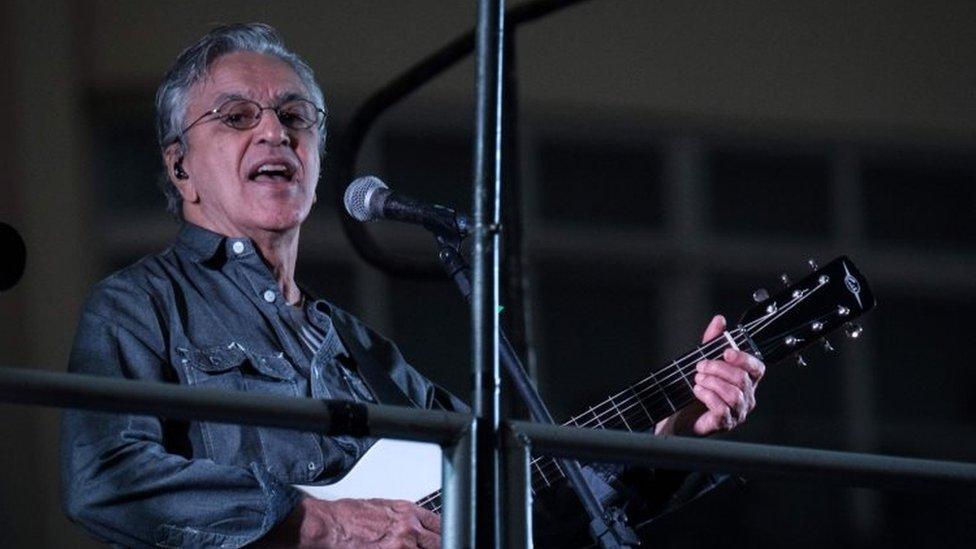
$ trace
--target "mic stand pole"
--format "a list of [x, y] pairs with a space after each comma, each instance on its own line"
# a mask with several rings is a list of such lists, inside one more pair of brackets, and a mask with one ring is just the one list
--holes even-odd
[[[603, 549], [633, 547], [641, 544], [635, 533], [627, 524], [625, 514], [618, 508], [604, 508], [583, 474], [578, 460], [560, 459], [559, 462], [570, 484], [578, 495], [590, 519], [590, 534]], [[438, 247], [438, 258], [447, 274], [455, 283], [466, 300], [470, 299], [471, 289], [468, 266], [460, 252], [462, 230], [458, 228], [453, 211], [446, 208], [439, 208], [439, 213], [446, 214], [444, 221], [424, 224], [434, 234]], [[553, 424], [553, 419], [504, 333], [500, 332], [500, 360], [529, 410], [533, 420], [540, 423]]]

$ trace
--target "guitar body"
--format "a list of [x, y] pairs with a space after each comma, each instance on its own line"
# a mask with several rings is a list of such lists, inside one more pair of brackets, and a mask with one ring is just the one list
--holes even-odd
[[415, 502], [441, 489], [442, 450], [437, 444], [389, 439], [380, 439], [361, 457], [352, 470], [335, 483], [323, 485], [295, 485], [295, 487], [318, 499], [332, 500], [348, 498], [364, 499], [377, 498], [405, 500]]

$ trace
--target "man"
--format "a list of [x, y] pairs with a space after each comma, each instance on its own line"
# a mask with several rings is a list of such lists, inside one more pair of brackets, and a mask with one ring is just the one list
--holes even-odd
[[[69, 367], [75, 372], [292, 396], [377, 401], [378, 387], [357, 374], [363, 351], [384, 368], [397, 390], [418, 406], [454, 410], [466, 407], [409, 367], [395, 346], [345, 312], [303, 292], [293, 278], [301, 226], [314, 202], [325, 136], [323, 95], [306, 63], [286, 49], [272, 28], [256, 24], [218, 27], [180, 55], [157, 91], [157, 129], [167, 175], [165, 187], [170, 209], [185, 222], [174, 245], [109, 277], [94, 288], [81, 317]], [[372, 441], [267, 428], [197, 422], [173, 422], [142, 416], [71, 411], [64, 413], [62, 429], [62, 471], [65, 512], [97, 538], [128, 546], [240, 546], [255, 542], [277, 545], [342, 547], [367, 545], [437, 547], [440, 540], [440, 517], [409, 502], [384, 500], [320, 500], [305, 496], [291, 485], [325, 483], [347, 472]], [[656, 432], [705, 435], [736, 426], [754, 406], [754, 390], [763, 372], [763, 363], [743, 353], [731, 352], [723, 360], [701, 363], [694, 390], [701, 403], [658, 424]], [[705, 333], [707, 339], [722, 333], [725, 321], [716, 316]]]

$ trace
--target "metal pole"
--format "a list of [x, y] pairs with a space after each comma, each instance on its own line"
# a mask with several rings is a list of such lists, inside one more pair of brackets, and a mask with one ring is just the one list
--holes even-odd
[[505, 457], [504, 479], [505, 487], [505, 531], [504, 546], [508, 548], [532, 547], [532, 489], [530, 471], [530, 442], [528, 438], [513, 429], [507, 423], [503, 428], [503, 449]]
[[535, 452], [554, 456], [573, 457], [588, 461], [636, 463], [692, 470], [702, 470], [794, 480], [813, 481], [881, 489], [960, 489], [973, 490], [976, 486], [976, 464], [885, 456], [867, 454], [678, 437], [657, 437], [619, 431], [584, 429], [519, 422], [511, 422], [514, 429], [530, 439]]
[[476, 534], [475, 529], [474, 486], [475, 472], [473, 468], [473, 459], [475, 448], [476, 423], [473, 418], [468, 426], [454, 444], [443, 447], [442, 468], [442, 546], [447, 549], [457, 549], [474, 547]]
[[476, 536], [478, 544], [484, 546], [500, 546], [504, 530], [500, 493], [501, 475], [501, 458], [499, 448], [499, 327], [498, 322], [499, 290], [499, 241], [501, 165], [502, 60], [504, 0], [479, 0], [476, 36], [476, 124], [474, 162], [473, 208], [475, 225], [474, 238], [471, 310], [474, 391], [472, 400], [475, 414], [479, 423], [476, 434]]

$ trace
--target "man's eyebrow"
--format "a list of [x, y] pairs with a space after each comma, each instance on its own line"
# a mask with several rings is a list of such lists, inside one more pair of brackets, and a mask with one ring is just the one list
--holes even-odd
[[281, 104], [289, 101], [296, 100], [303, 100], [307, 101], [312, 102], [306, 95], [301, 93], [292, 91], [283, 92], [277, 96], [277, 104]]
[[215, 97], [211, 104], [213, 109], [218, 108], [228, 101], [233, 100], [244, 99], [248, 99], [244, 95], [235, 92], [224, 92]]
[[[255, 100], [240, 92], [223, 92], [216, 96], [212, 103], [212, 109], [218, 108], [228, 101], [241, 99], [253, 101]], [[305, 94], [294, 91], [285, 91], [280, 93], [276, 97], [275, 105], [280, 105], [286, 102], [298, 99], [313, 102]]]

